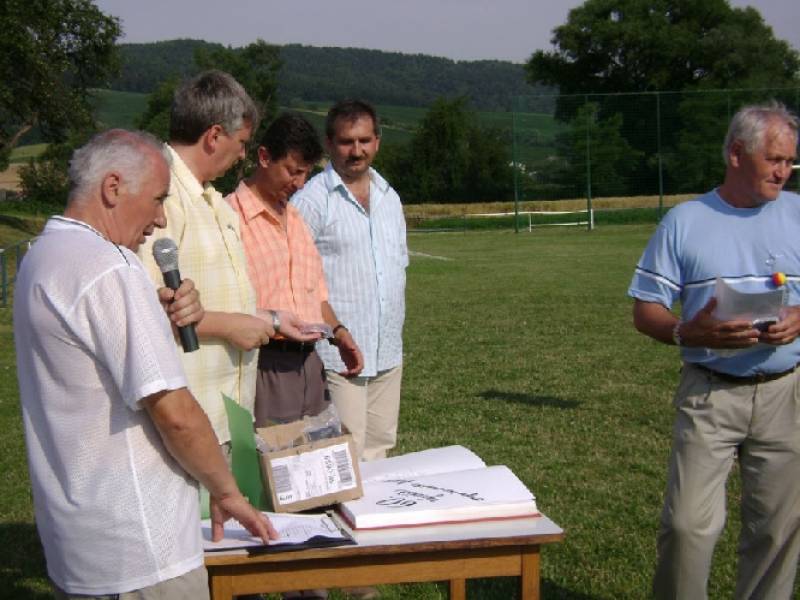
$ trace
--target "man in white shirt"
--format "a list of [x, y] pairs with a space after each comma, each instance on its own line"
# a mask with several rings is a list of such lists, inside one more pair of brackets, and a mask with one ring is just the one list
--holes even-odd
[[[340, 321], [334, 331], [344, 328], [350, 331], [363, 357], [363, 370], [356, 376], [347, 375], [347, 366], [333, 346], [318, 343], [317, 348], [325, 366], [331, 398], [344, 424], [352, 434], [360, 461], [384, 458], [396, 443], [402, 375], [402, 331], [405, 315], [405, 270], [408, 264], [405, 221], [399, 196], [371, 166], [380, 144], [380, 127], [374, 106], [360, 100], [345, 100], [334, 105], [327, 114], [325, 131], [330, 160], [324, 171], [311, 179], [305, 187], [292, 197], [292, 203], [300, 212], [308, 225], [323, 261], [324, 273], [329, 292], [328, 303]], [[365, 600], [380, 597], [376, 589], [365, 587], [345, 589], [348, 595]]]
[[329, 289], [329, 303], [343, 325], [349, 329], [363, 356], [364, 368], [357, 377], [341, 376], [346, 369], [335, 348], [318, 343], [318, 351], [325, 365], [331, 397], [348, 429], [352, 432], [360, 460], [372, 460], [385, 457], [396, 441], [402, 371], [402, 331], [405, 314], [405, 270], [408, 264], [405, 221], [399, 196], [371, 166], [380, 142], [378, 117], [372, 105], [359, 100], [345, 100], [334, 105], [327, 115], [325, 141], [331, 158], [324, 171], [312, 179], [291, 200], [308, 225], [323, 260], [325, 279]]
[[134, 251], [155, 229], [166, 225], [163, 208], [170, 176], [159, 142], [146, 135], [114, 129], [99, 135], [74, 154], [70, 169], [70, 197], [63, 217], [53, 217], [24, 260], [15, 287], [14, 326], [20, 393], [37, 527], [45, 552], [49, 574], [58, 600], [130, 593], [136, 598], [165, 597], [183, 599], [209, 598], [199, 523], [198, 480], [210, 491], [214, 538], [221, 539], [223, 522], [232, 517], [266, 542], [278, 536], [266, 518], [246, 502], [228, 469], [208, 419], [188, 389], [170, 324], [158, 296], [178, 326], [203, 316], [192, 284], [185, 281], [175, 293], [165, 289], [157, 295]]

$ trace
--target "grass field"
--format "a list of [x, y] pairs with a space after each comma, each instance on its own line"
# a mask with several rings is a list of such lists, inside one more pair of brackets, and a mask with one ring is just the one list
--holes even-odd
[[143, 94], [105, 90], [101, 90], [98, 96], [98, 121], [108, 128], [134, 128], [134, 120], [147, 109], [147, 95]]
[[10, 161], [12, 164], [27, 163], [30, 158], [34, 158], [41, 154], [47, 148], [47, 144], [43, 143], [14, 148], [11, 153]]
[[[464, 444], [490, 464], [507, 464], [535, 494], [542, 511], [565, 529], [564, 542], [543, 546], [543, 598], [575, 600], [647, 599], [655, 558], [656, 527], [665, 484], [672, 423], [671, 397], [678, 379], [679, 359], [675, 348], [660, 345], [635, 332], [630, 318], [631, 302], [625, 295], [636, 262], [654, 229], [654, 225], [608, 226], [589, 232], [579, 228], [545, 229], [517, 235], [510, 232], [410, 235], [411, 262], [408, 273], [405, 363], [398, 454], [451, 444]], [[33, 524], [16, 385], [10, 309], [0, 309], [0, 464], [3, 480], [0, 490], [0, 583], [4, 599], [48, 598], [44, 567]], [[733, 597], [740, 480], [735, 473], [729, 483], [729, 522], [717, 548], [709, 591], [711, 599]], [[517, 596], [514, 579], [469, 580], [468, 597], [474, 600], [511, 600]], [[443, 584], [414, 584], [382, 587], [385, 600], [441, 600], [447, 597]], [[0, 246], [8, 242], [10, 224], [0, 225]], [[332, 600], [344, 598], [333, 591]]]

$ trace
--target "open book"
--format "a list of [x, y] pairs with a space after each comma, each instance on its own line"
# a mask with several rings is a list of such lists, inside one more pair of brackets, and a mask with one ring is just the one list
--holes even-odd
[[339, 504], [336, 510], [352, 528], [357, 530], [453, 523], [481, 520], [502, 519], [539, 516], [535, 498], [510, 469], [504, 466], [487, 467], [477, 455], [460, 446], [451, 446], [360, 464], [364, 497]]

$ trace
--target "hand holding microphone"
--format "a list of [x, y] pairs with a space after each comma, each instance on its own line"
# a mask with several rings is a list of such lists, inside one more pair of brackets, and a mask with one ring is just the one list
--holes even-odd
[[[163, 275], [165, 285], [172, 290], [177, 290], [182, 282], [178, 268], [178, 249], [176, 244], [171, 238], [160, 238], [153, 243], [153, 256]], [[199, 349], [194, 323], [178, 327], [179, 334], [183, 350], [188, 353]]]

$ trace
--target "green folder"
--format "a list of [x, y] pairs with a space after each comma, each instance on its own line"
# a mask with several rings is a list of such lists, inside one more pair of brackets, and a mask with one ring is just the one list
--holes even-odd
[[[239, 488], [250, 504], [257, 508], [261, 507], [261, 478], [260, 469], [254, 436], [253, 418], [251, 413], [224, 394], [222, 394], [226, 409], [231, 437], [231, 470]], [[209, 502], [210, 498], [208, 491], [201, 485], [201, 518], [210, 518]]]

